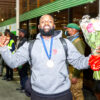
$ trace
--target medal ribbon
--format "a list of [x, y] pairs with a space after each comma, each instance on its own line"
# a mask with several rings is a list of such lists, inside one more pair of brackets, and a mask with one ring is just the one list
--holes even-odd
[[40, 36], [42, 41], [45, 52], [49, 60], [51, 59], [52, 51], [53, 41], [53, 37], [51, 37], [50, 50], [48, 55], [48, 53], [45, 43], [45, 42], [42, 36]]

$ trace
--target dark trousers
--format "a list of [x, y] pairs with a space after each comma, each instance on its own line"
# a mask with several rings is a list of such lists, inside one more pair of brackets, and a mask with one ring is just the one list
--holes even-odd
[[25, 84], [28, 79], [28, 76], [24, 76], [26, 77], [20, 77], [20, 82], [22, 90], [23, 89], [25, 89]]
[[9, 78], [13, 79], [13, 69], [12, 69], [8, 66], [6, 64], [6, 77]]
[[46, 95], [38, 93], [34, 91], [32, 91], [31, 98], [31, 100], [72, 100], [72, 95], [70, 91], [71, 90], [68, 90], [61, 93], [52, 95]]
[[25, 84], [28, 79], [28, 67], [25, 63], [24, 67], [23, 65], [21, 69], [18, 69], [18, 71], [20, 78], [20, 84], [22, 89], [25, 89]]

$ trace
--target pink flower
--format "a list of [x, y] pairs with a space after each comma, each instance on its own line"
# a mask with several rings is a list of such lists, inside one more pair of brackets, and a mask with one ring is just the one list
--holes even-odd
[[93, 29], [93, 24], [91, 23], [89, 23], [86, 28], [87, 28], [87, 31], [90, 32], [95, 32], [94, 27]]

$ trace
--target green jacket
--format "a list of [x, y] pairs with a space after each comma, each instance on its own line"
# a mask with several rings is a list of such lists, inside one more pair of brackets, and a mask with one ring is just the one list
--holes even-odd
[[[85, 53], [85, 44], [82, 38], [79, 34], [80, 33], [77, 33], [73, 36], [69, 36], [68, 38], [73, 44], [80, 53], [84, 55]], [[74, 68], [74, 69], [73, 73], [72, 71], [73, 77], [80, 77], [81, 71], [83, 70], [78, 70]]]

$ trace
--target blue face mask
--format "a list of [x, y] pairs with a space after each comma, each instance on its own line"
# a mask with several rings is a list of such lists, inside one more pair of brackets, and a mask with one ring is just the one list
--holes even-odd
[[65, 31], [65, 35], [67, 36], [68, 35], [68, 31]]

